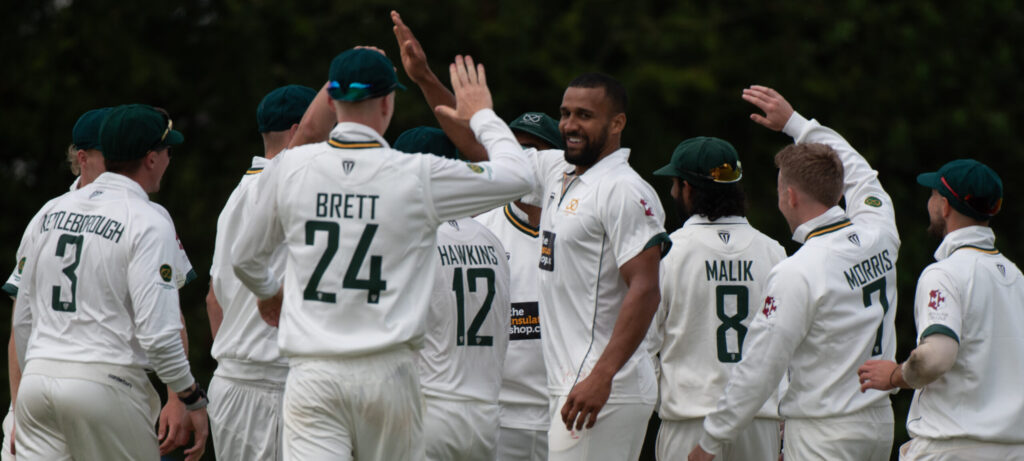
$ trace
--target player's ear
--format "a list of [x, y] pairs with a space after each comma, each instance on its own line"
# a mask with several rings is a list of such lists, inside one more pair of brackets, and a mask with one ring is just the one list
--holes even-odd
[[609, 129], [610, 134], [618, 134], [622, 132], [626, 126], [627, 118], [625, 113], [621, 112], [612, 117]]

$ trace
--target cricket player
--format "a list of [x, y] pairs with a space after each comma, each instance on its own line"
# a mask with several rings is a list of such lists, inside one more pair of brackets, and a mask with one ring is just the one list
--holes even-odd
[[[539, 310], [539, 271], [537, 260], [540, 250], [539, 228], [541, 208], [516, 201], [474, 217], [497, 236], [507, 251], [511, 275], [511, 303], [508, 352], [505, 358], [501, 392], [499, 396], [500, 412], [497, 460], [502, 461], [547, 461], [547, 432], [550, 426], [548, 403], [547, 379], [541, 343], [542, 328]], [[564, 146], [556, 121], [546, 114], [539, 112], [527, 112], [514, 119], [509, 125], [521, 147], [545, 150]]]
[[[414, 350], [422, 345], [437, 262], [436, 229], [444, 221], [485, 211], [526, 193], [534, 185], [520, 148], [505, 124], [494, 114], [482, 67], [459, 55], [450, 67], [458, 108], [444, 108], [452, 118], [468, 124], [492, 157], [489, 163], [470, 164], [430, 155], [409, 155], [391, 149], [383, 138], [394, 111], [394, 90], [400, 88], [392, 63], [377, 50], [361, 48], [344, 51], [332, 61], [327, 88], [337, 123], [326, 142], [291, 149], [279, 155], [261, 175], [250, 223], [232, 247], [235, 274], [257, 296], [262, 318], [279, 327], [278, 344], [290, 363], [284, 399], [284, 459], [422, 459], [424, 452], [421, 401]], [[269, 258], [283, 242], [288, 247], [284, 283], [270, 270]], [[319, 110], [315, 100], [309, 111]]]
[[1001, 209], [1003, 193], [1002, 181], [991, 168], [975, 160], [961, 159], [944, 164], [938, 171], [919, 175], [916, 182], [932, 190], [927, 206], [930, 221], [929, 232], [943, 240], [934, 254], [937, 261], [926, 268], [919, 278], [914, 302], [918, 344], [903, 365], [887, 360], [869, 360], [859, 370], [862, 390], [916, 389], [907, 420], [907, 430], [913, 438], [900, 448], [900, 460], [960, 460], [999, 461], [1024, 459], [1024, 395], [1019, 391], [1024, 378], [1024, 363], [1020, 359], [1024, 353], [1024, 314], [1019, 301], [1024, 298], [1024, 277], [1018, 267], [995, 248], [995, 236], [988, 224]]
[[114, 108], [105, 116], [99, 133], [107, 170], [90, 185], [50, 201], [31, 221], [18, 252], [24, 263], [16, 309], [31, 309], [32, 326], [16, 408], [17, 430], [15, 435], [18, 455], [30, 459], [69, 459], [72, 455], [86, 459], [154, 459], [160, 452], [152, 425], [158, 417], [159, 401], [143, 370], [150, 366], [179, 396], [196, 431], [196, 445], [186, 451], [189, 460], [202, 457], [207, 429], [206, 396], [192, 378], [182, 342], [174, 262], [180, 250], [171, 222], [150, 204], [147, 193], [155, 192], [169, 163], [168, 147], [183, 142], [182, 134], [172, 129], [171, 118], [147, 105], [130, 105]]
[[[892, 202], [877, 179], [877, 172], [836, 132], [798, 114], [781, 95], [769, 88], [756, 85], [743, 91], [743, 99], [763, 110], [766, 115], [752, 114], [753, 121], [791, 136], [796, 142], [777, 153], [779, 208], [802, 248], [772, 269], [767, 280], [763, 305], [752, 322], [742, 350], [743, 360], [735, 365], [717, 409], [706, 416], [701, 440], [690, 454], [690, 460], [706, 460], [723, 453], [723, 445], [736, 441], [740, 431], [749, 424], [785, 374], [789, 389], [780, 397], [779, 413], [786, 421], [784, 447], [786, 459], [888, 460], [893, 438], [893, 415], [888, 393], [876, 391], [861, 394], [856, 377], [857, 367], [871, 357], [891, 360], [895, 354], [894, 322], [896, 293], [895, 267], [899, 244]], [[841, 196], [845, 196], [846, 210], [837, 205]]]
[[[781, 245], [752, 227], [745, 218], [745, 197], [739, 182], [743, 175], [738, 153], [729, 142], [713, 137], [698, 137], [685, 140], [676, 147], [669, 164], [655, 171], [655, 175], [671, 177], [673, 182], [671, 193], [681, 216], [688, 217], [681, 228], [671, 234], [674, 249], [661, 261], [661, 302], [648, 339], [649, 349], [659, 365], [660, 393], [658, 412], [662, 422], [657, 437], [656, 454], [659, 460], [676, 459], [695, 445], [703, 432], [704, 417], [715, 410], [734, 366], [744, 359], [744, 344], [751, 321], [763, 296], [764, 284], [772, 267], [787, 256]], [[780, 452], [780, 438], [777, 395], [773, 393], [757, 412], [752, 423], [741, 431], [734, 442], [724, 447], [720, 457], [725, 460], [776, 461]]]
[[[111, 108], [100, 108], [88, 111], [78, 118], [72, 130], [72, 143], [67, 150], [67, 157], [71, 171], [76, 177], [69, 189], [73, 192], [89, 184], [106, 170], [99, 141], [100, 125]], [[188, 442], [189, 433], [195, 430], [185, 426], [188, 414], [172, 389], [168, 389], [168, 400], [161, 412], [157, 428], [161, 455], [166, 454]], [[3, 424], [4, 440], [0, 455], [0, 460], [12, 460], [14, 441], [10, 434], [14, 427], [14, 405], [20, 381], [22, 363], [27, 344], [15, 345], [15, 334], [12, 328], [8, 351], [8, 366], [11, 395], [11, 405]], [[175, 264], [175, 284], [179, 289], [197, 277], [179, 239], [179, 253]], [[16, 263], [15, 269], [3, 287], [4, 291], [15, 300], [20, 282], [23, 265]], [[30, 308], [19, 311], [28, 318], [12, 320], [12, 325], [31, 326]], [[170, 215], [162, 206], [155, 202], [148, 202], [170, 221]], [[187, 333], [182, 316], [182, 341], [187, 353]], [[20, 336], [26, 342], [31, 332], [27, 329]]]
[[[209, 412], [215, 453], [219, 459], [236, 460], [282, 460], [281, 437], [283, 425], [281, 410], [288, 368], [287, 361], [280, 353], [277, 342], [277, 330], [259, 319], [255, 294], [244, 287], [231, 268], [230, 251], [233, 240], [246, 226], [246, 218], [250, 215], [248, 195], [256, 194], [256, 180], [269, 162], [288, 146], [304, 113], [317, 93], [314, 89], [299, 85], [288, 85], [273, 90], [263, 98], [257, 108], [257, 120], [264, 147], [263, 156], [253, 156], [251, 165], [229, 197], [218, 219], [216, 241], [210, 274], [211, 282], [207, 305], [214, 340], [211, 353], [218, 363], [209, 387], [211, 402]], [[272, 253], [270, 267], [277, 278], [284, 275], [286, 248], [282, 245]]]

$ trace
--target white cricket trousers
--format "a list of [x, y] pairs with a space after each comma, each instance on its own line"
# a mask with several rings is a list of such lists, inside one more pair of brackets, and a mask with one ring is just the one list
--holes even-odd
[[15, 411], [16, 423], [16, 458], [28, 460], [126, 460], [158, 459], [159, 455], [155, 426], [160, 411], [158, 395], [142, 369], [105, 364], [79, 363], [40, 359], [29, 360], [24, 369]]
[[2, 424], [3, 434], [3, 445], [0, 449], [0, 461], [14, 461], [14, 455], [10, 452], [13, 440], [10, 435], [14, 425], [14, 415], [13, 406], [11, 406], [4, 419]]
[[[734, 441], [723, 445], [722, 452], [715, 457], [715, 461], [778, 461], [781, 445], [780, 421], [766, 418], [755, 418], [747, 427], [740, 431]], [[698, 444], [703, 432], [704, 417], [682, 420], [662, 420], [657, 436], [656, 457], [659, 461], [665, 461], [685, 459], [693, 448]]]
[[894, 416], [890, 405], [869, 408], [847, 415], [825, 418], [791, 418], [785, 420], [784, 447], [784, 457], [786, 461], [826, 460], [831, 461], [889, 461], [893, 440]]
[[939, 440], [919, 437], [912, 439], [901, 446], [899, 460], [904, 461], [1024, 461], [1024, 444], [1004, 444], [957, 438]]
[[607, 404], [600, 410], [594, 428], [569, 431], [561, 418], [561, 410], [566, 401], [567, 396], [560, 396], [552, 399], [551, 414], [551, 425], [548, 432], [549, 461], [613, 461], [634, 460], [638, 458], [642, 449], [648, 423], [654, 408], [654, 404], [633, 403]]
[[215, 375], [211, 380], [208, 391], [210, 401], [208, 411], [216, 458], [223, 460], [253, 460], [276, 461], [284, 460], [281, 445], [283, 426], [282, 411], [284, 391], [284, 384], [239, 380]]
[[479, 401], [463, 401], [424, 396], [425, 412], [423, 419], [423, 432], [426, 449], [426, 459], [430, 461], [494, 461], [496, 457], [496, 449], [498, 434], [498, 404]]
[[284, 398], [284, 457], [285, 461], [354, 460], [422, 460], [424, 455], [422, 419], [422, 402], [414, 352], [406, 347], [354, 358], [321, 359], [289, 357], [289, 369]]
[[546, 461], [548, 457], [548, 443], [547, 430], [540, 430], [500, 427], [498, 439], [498, 461]]

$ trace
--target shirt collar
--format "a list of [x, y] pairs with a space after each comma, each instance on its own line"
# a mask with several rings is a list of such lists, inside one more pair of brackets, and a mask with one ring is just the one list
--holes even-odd
[[934, 257], [938, 261], [948, 258], [951, 254], [960, 249], [970, 249], [993, 254], [999, 252], [994, 248], [995, 235], [991, 228], [984, 226], [968, 226], [970, 227], [961, 228], [947, 234], [940, 245], [934, 253]]
[[844, 210], [840, 207], [834, 206], [818, 216], [809, 220], [797, 227], [793, 234], [792, 239], [797, 242], [803, 244], [810, 237], [816, 236], [822, 234], [816, 232], [840, 225], [845, 221], [849, 222]]
[[355, 148], [378, 147], [369, 144], [379, 143], [381, 147], [390, 148], [389, 144], [373, 129], [365, 125], [353, 122], [340, 122], [331, 131], [329, 144], [335, 147], [344, 148], [352, 146], [348, 148]]
[[709, 225], [732, 224], [747, 224], [748, 220], [744, 217], [740, 216], [725, 216], [713, 221], [702, 215], [692, 215], [685, 221], [683, 226], [698, 225]]
[[628, 160], [630, 153], [630, 148], [620, 148], [601, 159], [578, 177], [585, 183], [595, 183], [599, 181], [607, 175], [617, 170], [624, 164], [628, 164]]
[[134, 180], [118, 173], [104, 172], [92, 183], [88, 186], [97, 185], [121, 189], [146, 201], [149, 201], [149, 195], [142, 189], [141, 185]]
[[80, 180], [80, 176], [77, 176], [74, 181], [71, 185], [69, 189], [69, 190], [73, 192], [79, 188]]

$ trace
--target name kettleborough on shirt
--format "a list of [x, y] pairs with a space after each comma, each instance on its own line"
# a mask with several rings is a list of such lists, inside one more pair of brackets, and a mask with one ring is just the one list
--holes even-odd
[[715, 261], [705, 261], [706, 275], [708, 281], [727, 281], [736, 282], [755, 281], [752, 272], [753, 261], [747, 260], [719, 260]]
[[57, 211], [46, 214], [42, 221], [40, 233], [55, 230], [74, 233], [88, 233], [97, 235], [117, 243], [123, 235], [125, 227], [122, 223], [102, 215], [85, 215], [77, 213], [64, 211]]
[[443, 266], [454, 265], [491, 265], [495, 266], [499, 264], [496, 249], [492, 246], [470, 245], [439, 245], [437, 249], [439, 253], [441, 263]]
[[375, 219], [376, 202], [380, 197], [379, 195], [359, 194], [317, 193], [316, 200], [316, 216], [321, 217], [355, 219], [364, 219], [364, 213], [368, 219]]
[[894, 266], [889, 256], [889, 249], [884, 251], [858, 263], [844, 271], [844, 275], [851, 289], [855, 289], [867, 283], [883, 276], [885, 272], [892, 270]]

